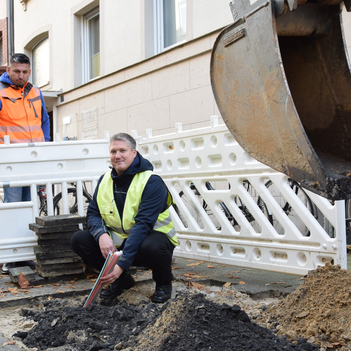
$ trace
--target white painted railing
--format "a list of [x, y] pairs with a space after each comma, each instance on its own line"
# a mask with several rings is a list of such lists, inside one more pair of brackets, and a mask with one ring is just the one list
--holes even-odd
[[[210, 127], [187, 131], [183, 131], [179, 123], [175, 133], [152, 137], [152, 130], [147, 130], [147, 138], [138, 137], [137, 132], [133, 131], [133, 136], [138, 140], [140, 152], [153, 163], [156, 172], [161, 175], [171, 192], [178, 209], [172, 211], [180, 245], [175, 251], [175, 256], [197, 259], [202, 259], [222, 263], [275, 271], [299, 274], [305, 274], [310, 270], [329, 261], [347, 268], [346, 251], [345, 220], [344, 201], [338, 201], [333, 205], [327, 200], [309, 192], [290, 187], [286, 176], [260, 163], [252, 158], [238, 145], [225, 125], [218, 125], [216, 116], [212, 116]], [[234, 219], [229, 221], [223, 210], [223, 203]], [[215, 190], [209, 191], [208, 182]]]
[[[0, 188], [30, 186], [32, 201], [27, 202], [5, 203], [0, 202], [0, 263], [11, 262], [17, 262], [34, 259], [33, 247], [37, 245], [37, 237], [29, 228], [29, 223], [33, 223], [39, 214], [39, 199], [37, 195], [38, 185], [45, 185], [47, 196], [47, 215], [55, 215], [53, 199], [58, 192], [62, 193], [62, 199], [59, 204], [60, 214], [68, 214], [69, 210], [71, 193], [66, 190], [72, 187], [71, 182], [76, 185], [76, 196], [78, 208], [78, 213], [84, 216], [84, 205], [83, 186], [86, 182], [91, 192], [95, 189], [99, 177], [107, 170], [110, 164], [108, 152], [109, 137], [107, 132], [104, 140], [80, 141], [59, 141], [47, 143], [0, 145]], [[59, 134], [55, 140], [60, 140]]]

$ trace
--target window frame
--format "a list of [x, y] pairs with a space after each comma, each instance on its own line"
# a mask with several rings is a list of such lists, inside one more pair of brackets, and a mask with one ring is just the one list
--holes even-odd
[[[83, 84], [88, 82], [101, 76], [101, 71], [98, 76], [94, 77], [90, 77], [90, 70], [92, 62], [90, 55], [90, 50], [89, 21], [98, 16], [99, 16], [99, 27], [100, 25], [100, 8], [96, 8], [82, 16], [81, 27], [82, 38], [81, 43], [82, 41], [82, 82]], [[101, 53], [100, 38], [99, 39], [99, 54]], [[99, 36], [100, 34], [100, 28], [99, 30]]]
[[[177, 42], [171, 45], [165, 47], [164, 28], [164, 17], [163, 0], [153, 0], [153, 6], [154, 28], [154, 54], [158, 54], [168, 49], [172, 48], [185, 42], [186, 42], [186, 39]], [[184, 0], [186, 8], [187, 9], [187, 2], [188, 1]], [[185, 28], [186, 26], [187, 18], [185, 18]], [[182, 21], [181, 15], [178, 21]], [[186, 28], [184, 34], [186, 37]], [[186, 17], [187, 15], [187, 10], [186, 11]]]
[[[50, 40], [49, 35], [47, 35], [39, 40], [33, 47], [31, 50], [32, 65], [31, 69], [32, 71], [31, 75], [31, 79], [32, 83], [40, 88], [50, 84]], [[47, 82], [39, 82], [43, 84], [37, 84], [39, 83], [37, 82], [34, 82], [34, 78], [36, 73], [34, 66], [35, 68], [34, 50], [45, 40], [47, 40], [48, 49], [48, 53], [47, 53], [49, 57], [47, 62], [48, 62]]]
[[163, 16], [163, 1], [161, 0], [154, 0], [154, 7], [153, 5], [154, 13], [154, 53], [157, 54], [163, 51], [164, 49], [164, 34], [163, 27], [164, 29]]

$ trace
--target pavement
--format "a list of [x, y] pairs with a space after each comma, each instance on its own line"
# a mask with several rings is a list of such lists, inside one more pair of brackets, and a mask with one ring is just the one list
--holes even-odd
[[[204, 285], [222, 286], [227, 283], [234, 285], [236, 289], [251, 296], [255, 300], [267, 298], [272, 298], [283, 297], [297, 289], [303, 281], [303, 276], [297, 275], [273, 272], [216, 263], [206, 261], [194, 260], [176, 257], [174, 263], [172, 264], [174, 279], [180, 281], [189, 282], [193, 282]], [[42, 299], [55, 298], [64, 298], [78, 296], [88, 296], [94, 284], [97, 275], [87, 271], [87, 273], [79, 276], [45, 279], [39, 278], [33, 283], [37, 286], [30, 287], [26, 289], [20, 289], [18, 284], [12, 282], [8, 275], [0, 275], [0, 309], [24, 305], [37, 302]], [[135, 274], [137, 283], [142, 284], [143, 281], [151, 281], [151, 271], [134, 267], [131, 273]], [[0, 349], [12, 351], [22, 350], [15, 345], [3, 345], [10, 340], [6, 340], [0, 333]], [[351, 255], [348, 255], [349, 269], [351, 265]]]
[[[284, 296], [294, 291], [302, 282], [302, 276], [296, 275], [272, 272], [204, 261], [187, 259], [176, 257], [174, 263], [172, 264], [174, 279], [182, 281], [191, 281], [207, 285], [214, 285], [221, 286], [226, 283], [230, 283], [235, 286], [237, 290], [248, 294], [254, 298], [261, 296], [273, 297]], [[88, 295], [92, 288], [96, 277], [93, 272], [89, 272], [79, 276], [64, 276], [55, 278], [45, 279], [37, 277], [33, 286], [26, 289], [22, 289], [15, 283], [13, 283], [8, 275], [0, 275], [0, 308], [5, 308], [23, 305], [37, 301], [42, 297], [64, 298], [81, 295]], [[131, 273], [136, 274], [136, 280], [140, 282], [147, 280], [151, 280], [151, 274], [149, 270], [138, 269], [132, 268]]]

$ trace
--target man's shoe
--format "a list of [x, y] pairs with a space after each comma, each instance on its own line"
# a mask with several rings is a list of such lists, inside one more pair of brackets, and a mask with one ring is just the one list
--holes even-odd
[[9, 262], [11, 263], [4, 263], [2, 267], [2, 273], [5, 274], [9, 274], [9, 270], [13, 268], [15, 268], [15, 263]]
[[151, 301], [155, 303], [163, 303], [170, 299], [172, 294], [172, 283], [170, 283], [166, 285], [160, 285], [156, 284], [156, 288], [154, 293], [152, 297], [151, 296]]
[[135, 284], [135, 281], [128, 271], [123, 271], [123, 272], [119, 278], [111, 284], [111, 285], [108, 289], [102, 290], [100, 294], [100, 298], [107, 299], [113, 299], [121, 294], [124, 290], [132, 288]]

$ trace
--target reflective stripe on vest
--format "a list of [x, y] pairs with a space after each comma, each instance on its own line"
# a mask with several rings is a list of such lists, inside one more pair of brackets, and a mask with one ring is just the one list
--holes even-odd
[[121, 246], [124, 240], [119, 236], [112, 232], [113, 233], [109, 235], [112, 237], [113, 241], [113, 242], [117, 248]]
[[0, 99], [2, 104], [2, 108], [0, 111], [0, 143], [4, 144], [4, 136], [7, 135], [10, 137], [10, 143], [23, 143], [44, 142], [45, 140], [41, 125], [42, 124], [41, 113], [42, 105], [40, 91], [38, 88], [32, 87], [24, 97], [22, 96], [24, 89], [14, 89], [10, 86], [0, 90]]
[[[114, 198], [113, 187], [113, 181], [111, 177], [111, 171], [104, 174], [104, 176], [99, 185], [97, 197], [97, 201], [100, 213], [109, 231], [110, 235], [115, 242], [115, 235], [122, 241], [127, 238], [135, 222], [135, 216], [137, 215], [143, 192], [146, 184], [153, 172], [151, 171], [147, 171], [139, 173], [134, 176], [127, 193], [126, 199], [123, 212], [123, 222], [122, 224]], [[174, 245], [178, 245], [173, 221], [172, 220], [168, 209], [159, 215], [153, 229], [166, 234]], [[172, 198], [169, 193], [168, 200], [168, 206], [172, 205]]]

